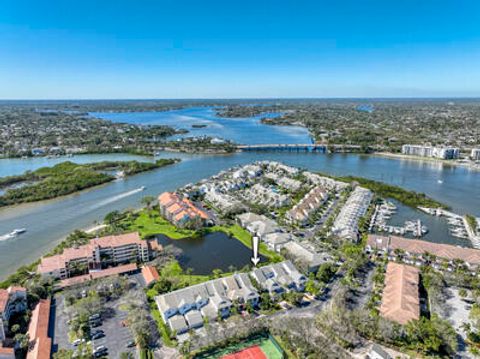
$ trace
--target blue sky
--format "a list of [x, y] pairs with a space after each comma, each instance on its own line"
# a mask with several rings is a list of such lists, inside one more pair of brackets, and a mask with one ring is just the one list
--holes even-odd
[[124, 98], [228, 98], [279, 97], [421, 97], [480, 96], [480, 1], [476, 0], [343, 0], [250, 1], [114, 0], [1, 0], [0, 5], [0, 99]]

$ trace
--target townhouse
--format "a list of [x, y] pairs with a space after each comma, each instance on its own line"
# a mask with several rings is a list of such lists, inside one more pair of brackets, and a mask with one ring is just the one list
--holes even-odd
[[210, 219], [207, 213], [203, 210], [195, 206], [192, 201], [184, 197], [180, 197], [178, 194], [169, 192], [163, 192], [158, 198], [160, 213], [168, 220], [179, 227], [193, 226], [194, 227], [200, 227], [206, 224]]
[[137, 232], [115, 235], [92, 239], [88, 244], [80, 246], [76, 248], [66, 248], [62, 254], [42, 258], [37, 270], [42, 276], [63, 279], [73, 276], [87, 273], [91, 270], [97, 270], [108, 267], [131, 262], [145, 262], [149, 260], [151, 251], [147, 241], [141, 240]]
[[242, 307], [248, 303], [253, 306], [257, 306], [259, 299], [258, 293], [251, 283], [249, 276], [245, 273], [241, 273], [226, 277], [213, 280], [155, 297], [155, 300], [163, 319], [169, 326], [174, 331], [178, 334], [184, 333], [191, 329], [197, 328], [203, 325], [204, 319], [209, 320], [214, 320], [219, 317], [225, 318], [229, 316], [232, 306], [237, 305]]
[[322, 187], [316, 186], [309, 191], [303, 198], [286, 213], [286, 219], [291, 222], [303, 225], [308, 221], [309, 217], [325, 203], [328, 199], [328, 194]]
[[204, 322], [228, 317], [233, 307], [244, 309], [247, 304], [257, 308], [260, 301], [260, 296], [249, 276], [255, 279], [261, 288], [271, 294], [272, 298], [276, 298], [282, 293], [288, 291], [303, 291], [307, 278], [297, 270], [290, 260], [256, 269], [249, 274], [245, 273], [237, 273], [231, 276], [212, 280], [168, 293], [156, 297], [155, 301], [165, 323], [178, 335], [203, 326]]
[[329, 191], [334, 191], [338, 192], [343, 190], [344, 189], [350, 185], [346, 183], [338, 181], [335, 180], [327, 177], [321, 176], [317, 174], [306, 171], [303, 174], [309, 183], [313, 185], [322, 187]]
[[302, 183], [300, 181], [287, 177], [280, 173], [273, 172], [269, 172], [264, 175], [264, 177], [269, 179], [273, 181], [279, 185], [280, 186], [292, 192], [294, 192], [298, 191], [302, 187]]
[[266, 186], [260, 183], [256, 183], [251, 187], [247, 189], [241, 193], [243, 197], [246, 201], [262, 205], [268, 207], [273, 208], [277, 208], [289, 205], [291, 201], [290, 196], [282, 193], [276, 188], [273, 186]]
[[254, 269], [251, 273], [252, 276], [263, 289], [267, 291], [274, 299], [286, 291], [296, 291], [301, 292], [305, 290], [305, 284], [307, 279], [303, 274], [298, 271], [291, 261], [288, 260], [283, 262], [270, 265]]
[[304, 242], [300, 243], [297, 241], [293, 240], [284, 244], [283, 247], [286, 251], [295, 261], [303, 266], [307, 272], [316, 272], [320, 266], [324, 263], [333, 261], [332, 257], [326, 253], [323, 252], [319, 253], [309, 244]]
[[356, 187], [347, 200], [334, 222], [332, 229], [332, 233], [344, 239], [348, 239], [354, 241], [358, 241], [358, 223], [361, 217], [362, 217], [366, 214], [374, 194], [370, 190], [360, 187]]

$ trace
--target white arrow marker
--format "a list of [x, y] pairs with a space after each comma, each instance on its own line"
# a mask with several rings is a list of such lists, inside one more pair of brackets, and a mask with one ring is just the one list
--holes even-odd
[[253, 256], [251, 259], [252, 262], [256, 267], [260, 259], [258, 256], [258, 252], [259, 238], [255, 236], [252, 238], [253, 250]]

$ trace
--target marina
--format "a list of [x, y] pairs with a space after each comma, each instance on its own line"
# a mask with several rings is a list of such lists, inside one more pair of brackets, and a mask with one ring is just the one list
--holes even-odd
[[449, 227], [449, 231], [452, 236], [457, 238], [469, 240], [475, 248], [480, 248], [480, 237], [475, 230], [471, 229], [465, 216], [460, 215], [444, 209], [439, 208], [435, 208], [419, 207], [419, 209], [426, 213], [433, 216], [440, 217], [445, 217]]
[[392, 203], [387, 201], [379, 205], [376, 205], [375, 211], [372, 217], [369, 228], [370, 232], [376, 231], [381, 232], [385, 232], [390, 234], [401, 235], [410, 234], [413, 236], [418, 238], [423, 236], [429, 232], [427, 226], [423, 225], [421, 219], [409, 220], [405, 221], [403, 226], [393, 225], [386, 224], [397, 211], [397, 207]]

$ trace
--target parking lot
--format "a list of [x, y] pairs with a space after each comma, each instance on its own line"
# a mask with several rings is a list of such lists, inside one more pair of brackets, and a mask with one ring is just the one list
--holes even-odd
[[101, 325], [92, 329], [92, 331], [99, 330], [103, 330], [106, 335], [104, 337], [96, 340], [92, 340], [92, 344], [93, 348], [97, 348], [100, 346], [104, 346], [108, 348], [108, 358], [120, 358], [120, 354], [124, 352], [129, 352], [133, 354], [133, 357], [136, 357], [136, 347], [127, 348], [127, 343], [133, 340], [132, 335], [128, 327], [122, 325], [122, 321], [126, 320], [127, 313], [118, 309], [115, 303], [110, 307], [115, 311], [111, 311], [115, 314], [110, 318], [104, 319]]

